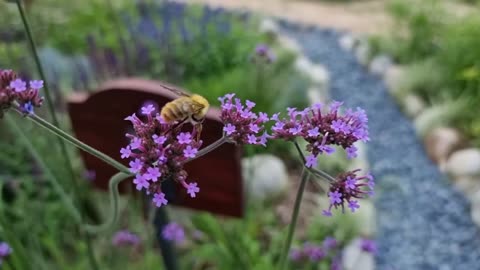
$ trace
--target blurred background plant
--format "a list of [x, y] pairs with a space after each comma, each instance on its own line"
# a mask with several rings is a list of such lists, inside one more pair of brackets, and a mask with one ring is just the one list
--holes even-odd
[[[436, 122], [455, 126], [461, 130], [474, 145], [480, 146], [480, 120], [476, 115], [474, 110], [480, 106], [479, 62], [480, 50], [480, 38], [479, 34], [480, 24], [478, 17], [478, 7], [473, 5], [466, 9], [460, 9], [448, 1], [429, 0], [425, 1], [393, 1], [388, 6], [388, 10], [394, 19], [394, 25], [389, 35], [375, 36], [369, 40], [375, 55], [380, 52], [389, 54], [399, 63], [407, 66], [406, 72], [398, 87], [397, 95], [404, 97], [410, 94], [416, 94], [431, 107], [432, 117]], [[444, 118], [441, 122], [433, 118]], [[471, 3], [477, 1], [465, 1]]]

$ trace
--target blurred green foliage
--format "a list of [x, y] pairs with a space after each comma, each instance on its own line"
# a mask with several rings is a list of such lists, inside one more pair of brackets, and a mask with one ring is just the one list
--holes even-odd
[[[192, 219], [192, 229], [202, 232], [203, 238], [195, 243], [193, 247], [197, 256], [189, 256], [185, 259], [188, 261], [186, 269], [201, 269], [200, 266], [210, 265], [212, 269], [243, 269], [274, 270], [283, 244], [286, 228], [280, 230], [277, 218], [272, 211], [267, 211], [272, 205], [262, 205], [250, 203], [246, 209], [246, 217], [242, 220], [229, 219], [221, 221], [210, 214], [195, 214]], [[334, 236], [339, 243], [339, 247], [343, 247], [358, 234], [355, 224], [349, 215], [344, 215], [340, 213], [334, 218], [326, 220], [319, 212], [308, 226], [303, 239], [297, 239], [293, 246], [299, 246], [305, 241], [312, 243], [319, 244], [328, 236]], [[291, 265], [289, 269], [310, 269], [314, 270], [329, 269], [330, 258], [314, 265], [307, 265], [303, 267]]]
[[447, 20], [443, 7], [439, 0], [424, 0], [420, 1], [414, 0], [393, 0], [388, 3], [387, 10], [394, 20], [394, 31], [390, 31], [386, 38], [380, 37], [372, 37], [371, 42], [373, 51], [383, 51], [394, 57], [397, 62], [404, 63], [409, 63], [433, 55], [438, 48], [438, 36]]
[[[393, 56], [397, 62], [408, 65], [408, 70], [403, 82], [398, 87], [402, 96], [408, 93], [414, 93], [418, 95], [430, 105], [441, 106], [445, 108], [452, 108], [449, 122], [462, 130], [475, 144], [480, 146], [480, 120], [472, 109], [480, 107], [480, 21], [477, 7], [471, 7], [472, 11], [463, 15], [456, 14], [446, 2], [436, 0], [420, 1], [395, 1], [391, 2], [388, 9], [395, 21], [395, 31], [386, 36], [378, 36], [371, 38], [371, 44], [375, 52], [385, 52]], [[459, 112], [457, 104], [464, 104]]]

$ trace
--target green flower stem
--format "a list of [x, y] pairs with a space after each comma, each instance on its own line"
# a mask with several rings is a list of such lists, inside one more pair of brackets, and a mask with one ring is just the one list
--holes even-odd
[[77, 147], [94, 156], [95, 156], [110, 165], [122, 172], [126, 174], [131, 175], [127, 167], [107, 155], [80, 141], [62, 130], [43, 119], [35, 114], [32, 114], [28, 116], [34, 122], [54, 134], [67, 141]]
[[110, 203], [110, 207], [109, 216], [104, 224], [96, 225], [88, 225], [88, 224], [84, 226], [85, 231], [91, 234], [95, 234], [105, 232], [112, 228], [116, 223], [118, 218], [119, 212], [119, 192], [118, 187], [120, 183], [131, 176], [131, 174], [127, 174], [122, 172], [119, 172], [112, 177], [109, 182]]
[[327, 173], [323, 171], [312, 168], [305, 167], [306, 159], [302, 152], [300, 147], [296, 141], [293, 141], [294, 144], [302, 160], [304, 168], [306, 169], [313, 174], [323, 178], [330, 182], [334, 182], [336, 181], [334, 177], [331, 176]]
[[[41, 79], [43, 80], [46, 99], [49, 112], [52, 118], [53, 124], [59, 128], [59, 122], [55, 110], [49, 86], [36, 48], [37, 48], [31, 31], [30, 26], [22, 5], [21, 0], [15, 0], [16, 4], [23, 24], [35, 63]], [[75, 173], [72, 162], [68, 154], [67, 148], [65, 142], [61, 138], [57, 138], [60, 149], [64, 158], [67, 169], [71, 177], [72, 187], [74, 194], [76, 199], [81, 200], [81, 196], [78, 195], [79, 186], [77, 182]], [[93, 252], [91, 249], [91, 243], [89, 238], [86, 239], [89, 254], [88, 254], [92, 269], [94, 270], [99, 269], [93, 257]]]
[[30, 153], [41, 168], [45, 174], [47, 179], [51, 184], [55, 191], [60, 197], [65, 206], [69, 211], [76, 223], [81, 224], [82, 220], [81, 215], [77, 208], [74, 205], [70, 197], [59, 183], [59, 182], [51, 171], [45, 163], [27, 136], [16, 123], [11, 117], [8, 113], [5, 117], [8, 124], [11, 128], [24, 143]]
[[295, 201], [291, 220], [289, 226], [286, 240], [281, 254], [280, 255], [279, 267], [275, 268], [281, 270], [286, 269], [286, 262], [289, 255], [289, 251], [291, 246], [295, 229], [297, 224], [299, 213], [301, 203], [308, 178], [309, 174], [308, 174], [306, 169], [304, 168], [302, 172], [301, 180], [300, 185], [298, 189]]
[[29, 23], [20, 0], [16, 0], [17, 7], [26, 33], [27, 37], [33, 56], [35, 63], [41, 79], [43, 80], [44, 84], [43, 88], [45, 92], [46, 99], [49, 112], [55, 125], [58, 126], [58, 119], [55, 113], [54, 107], [51, 95], [45, 75], [37, 52], [36, 47], [30, 27]]
[[212, 143], [200, 150], [199, 150], [195, 156], [195, 157], [187, 159], [183, 164], [184, 164], [199, 158], [205, 155], [219, 147], [225, 143], [229, 142], [229, 138], [226, 136], [222, 136], [221, 138]]

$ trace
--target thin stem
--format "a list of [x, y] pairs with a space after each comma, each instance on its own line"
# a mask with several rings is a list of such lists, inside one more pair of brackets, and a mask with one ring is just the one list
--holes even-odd
[[[59, 126], [59, 122], [56, 114], [50, 90], [48, 81], [46, 77], [36, 48], [37, 48], [31, 31], [30, 26], [22, 5], [21, 0], [16, 0], [17, 7], [23, 24], [35, 63], [41, 79], [43, 80], [45, 93], [47, 104], [48, 109], [53, 121], [54, 126]], [[79, 190], [74, 169], [65, 144], [60, 138], [57, 138], [60, 149], [64, 158], [67, 169], [71, 177], [72, 187], [75, 195]], [[91, 241], [88, 235], [86, 240], [89, 254], [89, 260], [93, 270], [99, 269], [96, 262], [92, 256], [93, 252], [91, 249]], [[80, 201], [80, 196], [73, 196]]]
[[296, 141], [293, 141], [294, 144], [302, 160], [304, 168], [306, 169], [313, 174], [323, 178], [330, 182], [334, 182], [336, 181], [334, 177], [331, 176], [327, 173], [321, 170], [319, 170], [312, 168], [305, 167], [306, 159], [300, 147]]
[[34, 114], [29, 115], [29, 117], [34, 122], [54, 134], [65, 140], [88, 153], [102, 160], [122, 172], [130, 175], [128, 168], [114, 159], [90, 146], [84, 143], [72, 136], [55, 126], [38, 116]]
[[[90, 265], [92, 266], [93, 270], [99, 269], [97, 261], [95, 257], [94, 251], [92, 243], [92, 237], [86, 233], [85, 232], [85, 237], [87, 248], [87, 255], [89, 259]], [[82, 231], [81, 233], [83, 233]]]
[[119, 192], [118, 187], [120, 183], [132, 175], [124, 173], [123, 172], [119, 172], [112, 177], [109, 182], [110, 203], [110, 207], [109, 216], [104, 224], [96, 225], [88, 225], [88, 224], [84, 226], [85, 231], [91, 234], [95, 234], [100, 233], [107, 231], [113, 227], [117, 221], [119, 212]]
[[210, 144], [204, 148], [198, 151], [195, 157], [187, 159], [184, 163], [184, 164], [199, 158], [214, 150], [219, 147], [225, 143], [229, 142], [229, 138], [225, 136], [222, 136], [221, 138]]
[[30, 153], [41, 168], [45, 174], [47, 179], [51, 184], [56, 193], [58, 194], [66, 207], [76, 222], [80, 224], [82, 220], [80, 212], [77, 210], [69, 196], [62, 187], [57, 179], [45, 163], [35, 148], [32, 143], [26, 135], [11, 117], [10, 115], [5, 115], [5, 119], [6, 119], [11, 128], [24, 143]]
[[286, 266], [286, 262], [292, 242], [295, 229], [297, 224], [299, 213], [301, 203], [308, 178], [309, 174], [308, 174], [306, 169], [303, 169], [301, 179], [300, 185], [298, 189], [295, 201], [291, 220], [289, 226], [286, 240], [281, 254], [280, 255], [279, 267], [276, 269], [283, 270]]
[[38, 71], [40, 76], [44, 83], [44, 89], [47, 102], [47, 106], [50, 114], [52, 118], [54, 125], [58, 126], [59, 124], [58, 119], [55, 113], [54, 107], [51, 95], [46, 78], [37, 52], [36, 47], [30, 27], [22, 5], [20, 0], [16, 0], [17, 7], [24, 27], [33, 57]]

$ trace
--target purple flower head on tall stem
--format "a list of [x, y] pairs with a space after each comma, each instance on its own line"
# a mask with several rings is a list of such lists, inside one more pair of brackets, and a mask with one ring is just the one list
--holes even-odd
[[264, 44], [258, 44], [255, 48], [255, 55], [259, 58], [264, 60], [268, 63], [274, 62], [276, 58], [276, 56], [268, 45]]
[[18, 78], [16, 73], [11, 70], [6, 70], [0, 69], [0, 118], [2, 117], [4, 112], [15, 105], [15, 109], [25, 116], [34, 114], [34, 108], [42, 106], [43, 98], [39, 94], [39, 90], [43, 85], [43, 81], [31, 81], [28, 86], [24, 80]]
[[[135, 176], [133, 181], [137, 190], [145, 192], [147, 194], [153, 194], [152, 200], [154, 205], [160, 207], [168, 203], [161, 188], [162, 181], [174, 181], [183, 185], [188, 177], [187, 172], [183, 169], [184, 163], [196, 157], [198, 150], [202, 145], [202, 141], [197, 139], [198, 127], [194, 125], [190, 132], [185, 131], [179, 127], [173, 128], [176, 123], [168, 123], [164, 121], [153, 105], [145, 105], [142, 109], [142, 119], [135, 114], [128, 116], [125, 120], [129, 121], [133, 124], [134, 134], [125, 134], [130, 141], [128, 145], [120, 150], [122, 158], [126, 158], [130, 159], [129, 164], [130, 170]], [[195, 182], [185, 189], [191, 197], [195, 197], [200, 189]]]
[[342, 115], [339, 111], [342, 103], [336, 101], [330, 104], [329, 109], [321, 104], [315, 104], [310, 107], [300, 111], [294, 108], [287, 108], [287, 115], [282, 120], [277, 113], [272, 118], [274, 122], [272, 129], [272, 138], [277, 139], [292, 140], [296, 138], [301, 137], [307, 141], [307, 145], [306, 150], [311, 153], [307, 161], [310, 167], [312, 159], [322, 153], [329, 154], [333, 153], [335, 150], [334, 146], [339, 146], [345, 149], [349, 158], [357, 157], [357, 149], [353, 144], [358, 141], [368, 141], [368, 128], [367, 124], [368, 120], [364, 111], [358, 107], [356, 111], [349, 109]]
[[223, 97], [219, 98], [222, 110], [221, 117], [222, 121], [224, 124], [224, 131], [229, 140], [238, 144], [246, 144], [265, 145], [269, 136], [267, 133], [263, 133], [260, 137], [256, 134], [262, 133], [265, 129], [264, 125], [268, 120], [267, 114], [263, 113], [255, 114], [252, 110], [256, 104], [248, 100], [244, 106], [239, 99], [234, 99], [234, 94], [228, 94]]
[[11, 247], [5, 242], [0, 242], [0, 260], [10, 255], [12, 252], [13, 251]]
[[301, 261], [304, 255], [302, 250], [298, 248], [292, 248], [290, 251], [289, 257], [292, 261], [296, 262]]
[[353, 212], [360, 207], [358, 203], [357, 199], [365, 198], [370, 195], [370, 192], [374, 190], [371, 189], [366, 181], [369, 176], [357, 176], [357, 173], [361, 170], [357, 169], [358, 170], [351, 171], [341, 174], [337, 176], [335, 182], [330, 184], [330, 192], [328, 192], [328, 196], [330, 200], [330, 204], [328, 210], [323, 210], [323, 215], [327, 216], [331, 216], [331, 209], [340, 207], [344, 212], [345, 208], [345, 202], [352, 212]]
[[333, 237], [326, 237], [323, 241], [323, 246], [325, 250], [330, 250], [336, 248], [338, 245], [338, 241]]
[[360, 248], [361, 246], [362, 251], [374, 254], [378, 253], [377, 252], [377, 246], [375, 241], [371, 239], [363, 238], [362, 237], [360, 244]]
[[167, 240], [174, 242], [176, 244], [182, 244], [185, 240], [185, 233], [183, 227], [177, 223], [173, 222], [172, 222], [168, 224], [162, 229], [162, 237]]
[[122, 230], [115, 233], [112, 239], [112, 243], [114, 246], [121, 247], [128, 247], [137, 246], [141, 243], [141, 239], [135, 234], [127, 230]]

